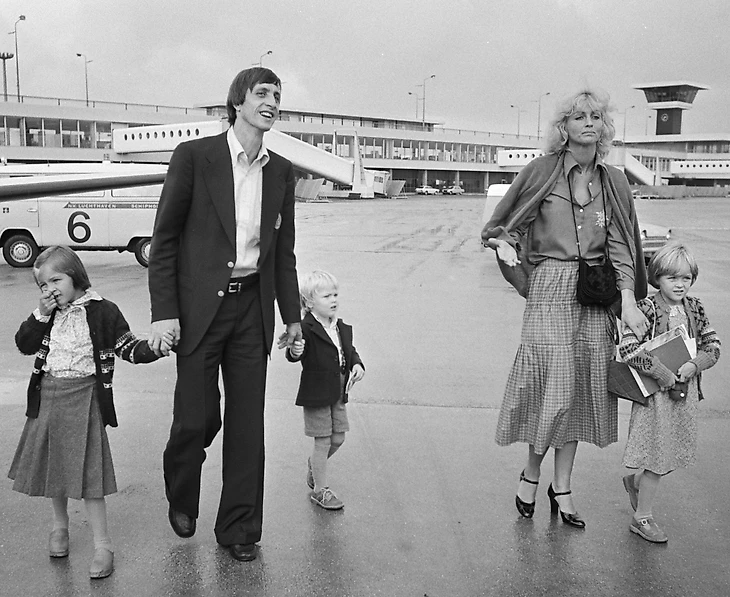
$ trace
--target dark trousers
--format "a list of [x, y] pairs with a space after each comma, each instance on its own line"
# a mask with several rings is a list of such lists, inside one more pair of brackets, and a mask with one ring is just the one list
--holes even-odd
[[221, 427], [219, 370], [222, 374], [225, 399], [222, 468], [223, 485], [215, 528], [216, 540], [222, 545], [253, 543], [261, 539], [264, 469], [264, 401], [267, 360], [258, 283], [235, 294], [227, 294], [201, 344], [190, 355], [177, 357], [177, 380], [174, 398], [173, 422], [163, 460], [167, 498], [174, 509], [197, 519], [199, 512], [201, 469], [206, 456], [205, 449], [210, 446]]

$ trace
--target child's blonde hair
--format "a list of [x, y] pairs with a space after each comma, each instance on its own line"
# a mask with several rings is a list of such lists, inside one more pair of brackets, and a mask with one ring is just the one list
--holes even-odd
[[648, 275], [649, 281], [654, 287], [658, 288], [658, 279], [662, 276], [673, 275], [678, 273], [683, 265], [688, 265], [692, 278], [692, 285], [696, 281], [699, 271], [697, 263], [694, 257], [687, 247], [682, 243], [674, 241], [666, 244], [652, 256], [648, 266]]
[[300, 300], [301, 308], [303, 313], [310, 312], [315, 293], [327, 288], [332, 288], [337, 291], [339, 286], [337, 279], [330, 273], [320, 270], [316, 270], [305, 274], [299, 279]]

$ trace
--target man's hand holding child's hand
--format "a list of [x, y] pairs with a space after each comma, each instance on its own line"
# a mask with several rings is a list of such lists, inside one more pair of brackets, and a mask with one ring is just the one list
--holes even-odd
[[294, 341], [288, 348], [291, 355], [295, 358], [299, 358], [303, 354], [304, 350], [305, 343], [304, 339], [300, 339]]
[[172, 350], [176, 344], [175, 332], [171, 330], [168, 330], [163, 333], [160, 343], [159, 349], [161, 353], [160, 357], [161, 356], [169, 356], [170, 351]]

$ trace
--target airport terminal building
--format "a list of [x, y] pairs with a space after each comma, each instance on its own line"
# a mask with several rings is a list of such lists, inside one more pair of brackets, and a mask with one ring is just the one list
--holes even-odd
[[[347, 114], [320, 113], [308, 111], [282, 110], [276, 128], [282, 132], [344, 158], [351, 158], [356, 150], [356, 139], [364, 168], [389, 172], [392, 179], [405, 181], [404, 191], [411, 192], [425, 183], [440, 189], [458, 183], [466, 192], [483, 193], [490, 184], [510, 182], [523, 165], [538, 154], [539, 140], [535, 136], [448, 128], [436, 122]], [[115, 153], [112, 144], [112, 132], [117, 129], [140, 126], [219, 120], [225, 117], [225, 105], [210, 105], [191, 108], [125, 103], [24, 96], [0, 100], [0, 160], [10, 163], [130, 161], [130, 156]], [[649, 107], [657, 111], [657, 130], [655, 134], [618, 140], [608, 161], [623, 167], [632, 183], [647, 185], [675, 185], [730, 187], [730, 134], [681, 134], [681, 111], [689, 108], [698, 90], [706, 87], [680, 82], [635, 87], [646, 92]], [[166, 162], [170, 153], [134, 157], [135, 161]]]

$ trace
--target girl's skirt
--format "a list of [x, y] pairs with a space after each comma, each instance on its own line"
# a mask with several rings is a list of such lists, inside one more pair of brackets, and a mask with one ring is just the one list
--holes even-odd
[[93, 376], [73, 379], [53, 377], [47, 374], [42, 377], [40, 408], [38, 418], [27, 418], [8, 476], [14, 480], [13, 490], [32, 496], [81, 498], [100, 498], [117, 491], [112, 459], [107, 436], [101, 417], [96, 392], [96, 380]]
[[628, 436], [623, 459], [623, 465], [629, 468], [647, 469], [657, 474], [664, 475], [674, 470], [695, 464], [697, 448], [697, 416], [699, 403], [696, 377], [689, 382], [686, 400], [674, 401], [668, 397], [668, 392], [662, 390], [650, 396], [646, 406], [635, 403], [632, 407]]
[[497, 425], [496, 442], [500, 445], [522, 442], [533, 445], [536, 453], [543, 454], [550, 448], [561, 448], [566, 442], [583, 441], [603, 447], [617, 441], [618, 401], [607, 393], [607, 366], [615, 351], [613, 316], [601, 307], [587, 307], [579, 304], [576, 298], [578, 263], [549, 259], [539, 264], [532, 272], [523, 323], [520, 345], [509, 375]]

